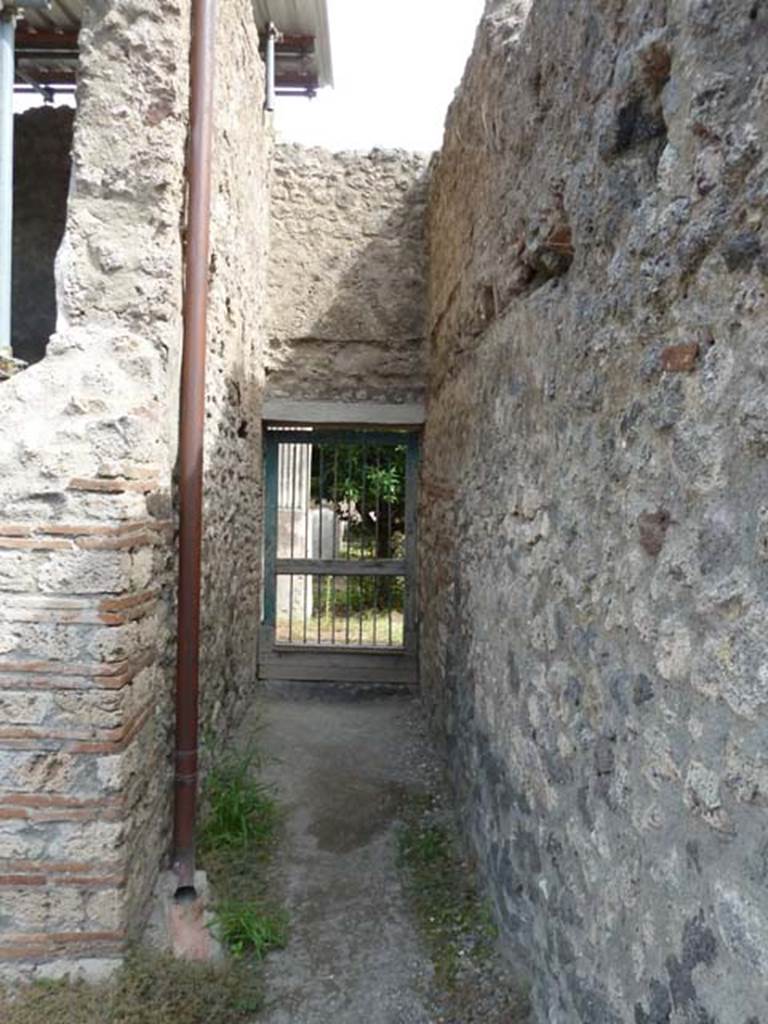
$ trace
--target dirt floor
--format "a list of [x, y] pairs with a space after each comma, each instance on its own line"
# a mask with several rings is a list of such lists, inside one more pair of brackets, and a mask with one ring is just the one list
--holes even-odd
[[[220, 937], [233, 954], [216, 965], [189, 964], [148, 948], [136, 949], [116, 976], [93, 987], [69, 981], [42, 982], [17, 991], [0, 987], [0, 1023], [11, 1024], [163, 1024], [183, 1019], [191, 1024], [524, 1024], [529, 1020], [524, 988], [499, 955], [495, 929], [466, 851], [462, 847], [439, 761], [428, 743], [418, 702], [395, 686], [386, 696], [381, 687], [283, 686], [262, 688], [234, 743], [208, 777], [202, 848], [213, 891], [215, 928], [225, 928]], [[244, 848], [231, 846], [247, 823], [256, 830]]]
[[242, 727], [241, 741], [246, 742], [258, 731], [258, 745], [263, 755], [262, 776], [272, 782], [285, 815], [283, 835], [273, 869], [272, 884], [287, 911], [291, 935], [286, 949], [269, 955], [266, 962], [266, 1009], [257, 1017], [260, 1024], [418, 1024], [482, 1020], [494, 1024], [509, 1024], [524, 1018], [510, 1015], [503, 991], [496, 995], [498, 964], [488, 964], [479, 1017], [469, 1008], [455, 1016], [436, 985], [433, 955], [428, 951], [398, 859], [398, 837], [402, 830], [404, 809], [425, 802], [442, 785], [439, 765], [425, 738], [418, 702], [406, 694], [378, 698], [341, 688], [312, 689], [311, 684], [298, 688], [269, 689]]

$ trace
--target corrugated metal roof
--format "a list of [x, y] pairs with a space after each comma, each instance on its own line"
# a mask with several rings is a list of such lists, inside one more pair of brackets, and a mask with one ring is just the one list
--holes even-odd
[[51, 7], [47, 10], [37, 10], [30, 8], [24, 8], [22, 3], [24, 19], [28, 24], [42, 30], [54, 31], [58, 30], [74, 31], [78, 29], [80, 25], [85, 0], [51, 0]]
[[[285, 46], [278, 45], [278, 89], [283, 83], [288, 91], [292, 88], [312, 94], [315, 88], [333, 84], [332, 64], [327, 0], [253, 0], [255, 21], [261, 33], [271, 21], [286, 38]], [[41, 47], [59, 49], [60, 34], [62, 48], [66, 44], [76, 56], [76, 36], [87, 0], [52, 0], [49, 9], [24, 8], [18, 41], [19, 69], [29, 74], [32, 70], [39, 83], [74, 80], [74, 66], [55, 61], [57, 55], [41, 53]], [[41, 32], [39, 44], [35, 32]], [[30, 78], [22, 75], [27, 82]]]
[[327, 0], [254, 0], [254, 10], [258, 26], [261, 31], [270, 21], [274, 23], [279, 31], [286, 35], [310, 35], [315, 37], [315, 60], [319, 87], [333, 85], [333, 73]]
[[22, 18], [16, 25], [16, 86], [21, 89], [33, 88], [50, 95], [52, 90], [73, 89], [76, 79], [78, 48], [78, 36], [85, 0], [52, 0], [47, 8], [22, 5]]

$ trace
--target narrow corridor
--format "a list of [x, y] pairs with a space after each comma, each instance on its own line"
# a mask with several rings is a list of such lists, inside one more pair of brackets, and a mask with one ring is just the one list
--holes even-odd
[[428, 1008], [432, 966], [411, 921], [396, 862], [396, 833], [399, 809], [406, 798], [426, 792], [430, 771], [429, 754], [418, 733], [419, 716], [412, 698], [403, 696], [353, 700], [323, 689], [321, 698], [306, 697], [307, 688], [297, 700], [276, 694], [257, 703], [251, 718], [243, 724], [243, 739], [260, 727], [259, 747], [264, 756], [263, 775], [273, 783], [286, 816], [284, 838], [274, 864], [274, 883], [289, 915], [291, 937], [286, 949], [269, 957], [266, 969], [267, 1008], [259, 1020], [271, 1024], [426, 1024], [434, 1019]]

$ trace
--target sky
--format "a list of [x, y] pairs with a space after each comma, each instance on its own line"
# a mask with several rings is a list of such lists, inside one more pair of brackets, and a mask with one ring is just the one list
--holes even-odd
[[321, 90], [314, 99], [287, 97], [278, 99], [274, 122], [280, 139], [333, 149], [368, 149], [375, 146], [396, 147], [427, 152], [440, 147], [446, 110], [460, 81], [485, 0], [328, 0], [335, 88]]
[[[321, 89], [315, 98], [289, 97], [278, 98], [274, 124], [281, 140], [321, 146], [331, 150], [394, 147], [427, 152], [440, 148], [445, 114], [469, 57], [485, 0], [328, 0], [335, 87]], [[15, 95], [15, 113], [42, 103], [38, 95]], [[73, 104], [73, 97], [58, 96], [57, 103]]]

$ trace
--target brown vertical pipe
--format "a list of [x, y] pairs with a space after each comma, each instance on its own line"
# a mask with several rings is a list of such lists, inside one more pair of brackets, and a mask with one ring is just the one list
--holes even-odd
[[213, 124], [213, 90], [216, 0], [192, 0], [192, 24], [190, 66], [190, 136], [187, 163], [188, 203], [185, 287], [183, 313], [184, 325], [180, 401], [179, 476], [179, 512], [180, 520], [177, 640], [175, 785], [174, 790], [174, 870], [177, 875], [178, 891], [194, 889], [198, 743], [198, 700], [204, 430], [205, 418], [205, 371], [211, 188], [211, 167]]

